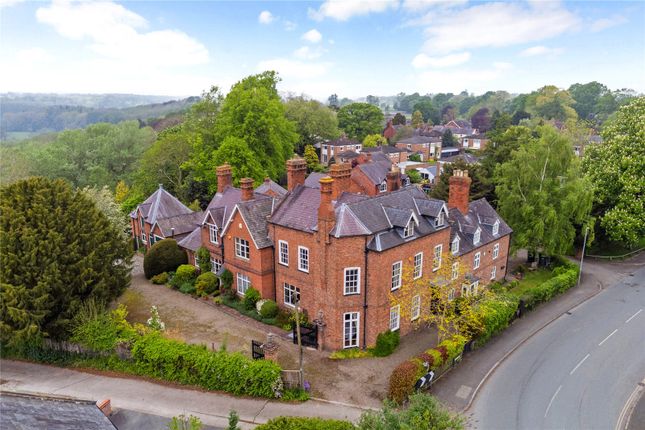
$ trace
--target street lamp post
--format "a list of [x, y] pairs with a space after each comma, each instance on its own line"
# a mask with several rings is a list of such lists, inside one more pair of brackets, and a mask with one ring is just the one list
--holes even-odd
[[580, 264], [579, 272], [579, 276], [577, 284], [578, 287], [579, 285], [581, 280], [583, 264], [584, 257], [588, 232], [588, 227], [586, 227], [585, 232], [585, 234], [583, 244], [581, 259]]

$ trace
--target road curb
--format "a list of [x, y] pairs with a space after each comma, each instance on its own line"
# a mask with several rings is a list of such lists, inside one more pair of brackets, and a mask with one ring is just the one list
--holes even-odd
[[629, 428], [630, 420], [636, 406], [641, 398], [645, 392], [645, 378], [642, 381], [638, 383], [636, 387], [629, 397], [620, 414], [615, 427], [615, 430], [626, 430]]
[[502, 363], [516, 350], [526, 342], [563, 315], [571, 311], [597, 295], [604, 289], [602, 282], [598, 281], [599, 287], [593, 294], [585, 298], [564, 312], [556, 316], [549, 320], [532, 333], [517, 344], [510, 350], [506, 352], [502, 358], [498, 360], [484, 376], [472, 393], [468, 403], [461, 411], [461, 413], [465, 413], [470, 408], [482, 386], [492, 374], [499, 366]]

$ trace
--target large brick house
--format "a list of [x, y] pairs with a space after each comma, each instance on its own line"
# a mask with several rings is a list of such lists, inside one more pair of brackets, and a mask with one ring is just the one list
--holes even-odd
[[501, 280], [505, 276], [511, 230], [484, 199], [469, 202], [470, 179], [467, 172], [456, 171], [450, 182], [450, 197], [448, 202], [429, 198], [419, 187], [400, 187], [398, 169], [391, 169], [386, 180], [394, 184], [386, 192], [360, 193], [352, 189], [355, 185], [349, 165], [335, 164], [327, 176], [317, 175], [317, 187], [306, 177], [306, 165], [301, 158], [287, 161], [287, 190], [275, 197], [262, 192], [266, 187], [253, 190], [251, 179], [242, 179], [240, 189], [231, 186], [231, 168], [225, 165], [217, 167], [218, 191], [204, 213], [201, 225], [179, 243], [193, 253], [199, 245], [208, 248], [215, 272], [227, 269], [233, 274], [235, 290], [242, 296], [250, 286], [258, 290], [263, 298], [275, 300], [281, 308], [293, 309], [297, 302], [319, 326], [318, 343], [324, 349], [362, 348], [374, 345], [378, 334], [387, 330], [399, 330], [403, 336], [412, 329], [419, 313], [430, 306], [415, 295], [410, 305], [414, 310], [411, 318], [402, 316], [401, 304], [393, 306], [389, 297], [400, 293], [406, 269], [417, 279], [432, 279], [433, 273], [442, 267], [442, 256], [453, 254], [465, 281], [451, 295], [474, 294], [493, 280]]
[[335, 156], [346, 151], [351, 151], [360, 152], [364, 146], [359, 141], [351, 140], [344, 136], [343, 136], [338, 139], [321, 143], [321, 149], [320, 162], [324, 165], [328, 165], [333, 157], [335, 161]]
[[416, 135], [409, 138], [403, 139], [396, 143], [396, 148], [406, 149], [421, 155], [421, 161], [430, 160], [440, 155], [441, 149], [441, 138], [420, 135]]

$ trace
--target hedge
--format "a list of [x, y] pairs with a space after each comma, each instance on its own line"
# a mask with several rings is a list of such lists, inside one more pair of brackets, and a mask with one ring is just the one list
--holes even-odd
[[256, 427], [256, 430], [354, 430], [357, 428], [350, 422], [331, 419], [312, 418], [302, 417], [278, 417], [270, 420], [266, 423]]
[[390, 356], [398, 346], [400, 342], [400, 334], [398, 330], [396, 331], [387, 330], [387, 331], [378, 334], [375, 346], [373, 352], [374, 356], [381, 357]]
[[548, 301], [557, 295], [561, 294], [570, 288], [576, 285], [579, 274], [579, 267], [565, 258], [561, 257], [554, 257], [558, 265], [554, 270], [555, 276], [539, 285], [525, 291], [520, 298], [524, 304], [527, 310], [531, 310], [541, 303]]
[[153, 276], [165, 272], [170, 272], [174, 271], [181, 265], [187, 263], [187, 254], [179, 248], [176, 241], [172, 239], [164, 239], [157, 242], [146, 252], [143, 265], [145, 277], [149, 279]]
[[164, 338], [159, 334], [153, 332], [140, 337], [135, 341], [132, 350], [132, 357], [136, 365], [144, 374], [166, 380], [191, 385], [196, 385], [209, 390], [221, 390], [237, 395], [244, 395], [274, 398], [279, 396], [282, 390], [281, 369], [277, 364], [266, 360], [253, 360], [238, 353], [229, 353], [224, 351], [212, 352], [202, 345], [192, 345]]

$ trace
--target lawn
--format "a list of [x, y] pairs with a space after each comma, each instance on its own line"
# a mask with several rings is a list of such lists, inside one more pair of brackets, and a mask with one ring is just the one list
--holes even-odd
[[525, 291], [531, 288], [536, 287], [554, 276], [553, 271], [549, 269], [541, 268], [534, 271], [527, 271], [523, 279], [519, 281], [519, 285], [509, 289], [508, 291], [517, 297], [521, 297]]

